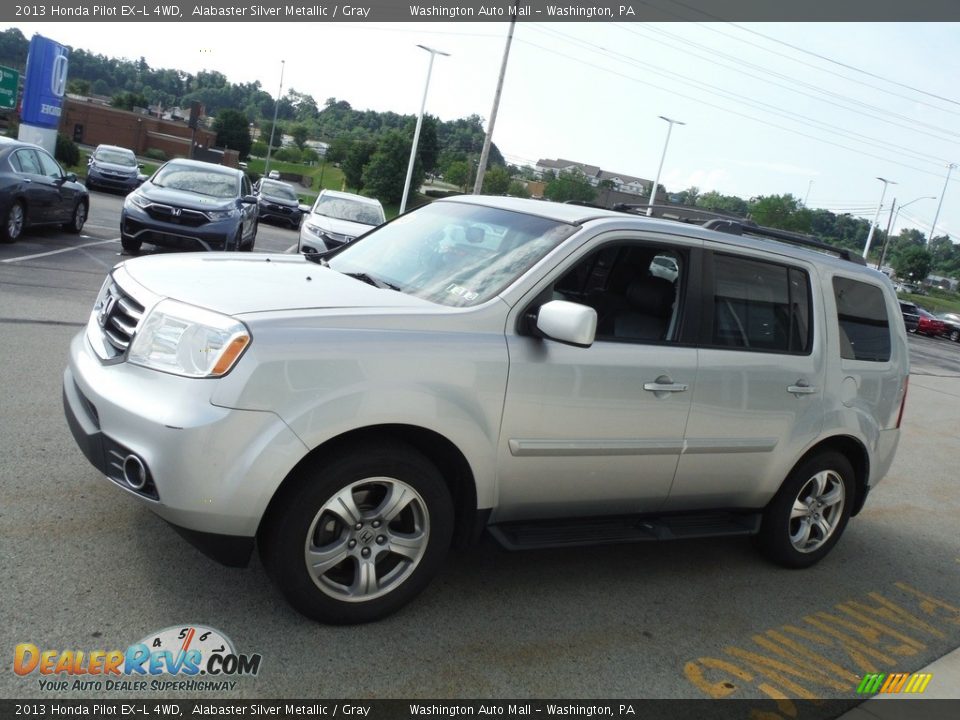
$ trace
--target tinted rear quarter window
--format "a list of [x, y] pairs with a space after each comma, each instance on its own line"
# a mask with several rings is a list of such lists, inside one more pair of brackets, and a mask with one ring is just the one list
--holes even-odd
[[753, 259], [717, 254], [714, 259], [715, 279], [713, 345], [759, 351], [795, 354], [807, 354], [810, 350], [811, 344], [809, 280], [805, 271], [799, 269]]
[[841, 357], [845, 359], [879, 362], [885, 362], [890, 359], [891, 347], [890, 329], [885, 300], [882, 290], [875, 285], [842, 277], [834, 277], [833, 283], [840, 334], [840, 345]]

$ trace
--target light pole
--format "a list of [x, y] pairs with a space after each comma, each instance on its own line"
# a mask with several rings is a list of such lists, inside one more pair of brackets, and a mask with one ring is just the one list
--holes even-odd
[[[883, 262], [885, 258], [889, 240], [890, 233], [895, 229], [897, 219], [902, 208], [920, 200], [927, 199], [936, 199], [936, 196], [923, 196], [902, 204], [896, 207], [895, 212], [893, 212], [891, 224], [890, 222], [882, 248], [880, 259], [877, 264], [877, 269], [881, 271]], [[891, 209], [896, 205], [895, 199]]]
[[655, 196], [664, 162], [673, 124], [684, 125], [687, 123], [668, 118], [664, 116], [658, 116], [662, 119], [668, 122], [668, 131], [664, 145], [660, 163], [655, 180], [653, 185], [648, 203], [647, 216], [652, 216], [654, 201], [655, 203]]
[[868, 233], [863, 253], [863, 257], [866, 258], [868, 254], [871, 244], [873, 235], [875, 231], [880, 213], [883, 205], [883, 201], [888, 184], [898, 184], [895, 182], [880, 177], [876, 177], [883, 183], [883, 188], [880, 200], [875, 217]]
[[425, 50], [430, 53], [430, 57], [427, 74], [421, 106], [416, 125], [406, 177], [402, 198], [399, 210], [399, 215], [404, 213], [409, 194], [410, 188], [424, 112], [431, 75], [433, 62], [436, 55], [448, 56], [451, 54], [417, 44], [417, 47]]
[[264, 175], [269, 177], [269, 170], [273, 139], [277, 120], [279, 103], [282, 95], [283, 76], [285, 67], [285, 60], [281, 60], [281, 67], [280, 84], [278, 90], [270, 136], [268, 143], [268, 149], [265, 164]]
[[943, 191], [940, 197], [940, 201], [931, 227], [930, 234], [927, 240], [927, 245], [932, 241], [935, 228], [937, 223], [949, 180], [952, 170], [958, 166], [954, 163], [949, 163], [947, 166], [947, 173]]

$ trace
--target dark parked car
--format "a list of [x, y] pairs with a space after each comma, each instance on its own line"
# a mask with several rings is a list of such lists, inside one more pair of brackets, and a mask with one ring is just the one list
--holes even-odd
[[916, 332], [919, 322], [918, 307], [913, 303], [901, 300], [899, 303], [904, 323], [908, 332]]
[[919, 320], [917, 329], [917, 333], [934, 337], [946, 334], [947, 330], [947, 326], [939, 319], [931, 313], [921, 308], [918, 308]]
[[88, 216], [89, 194], [85, 186], [78, 181], [75, 173], [67, 173], [51, 155], [36, 145], [0, 137], [0, 239], [8, 243], [18, 239], [26, 227], [42, 225], [61, 225], [70, 232], [80, 233]]
[[254, 186], [254, 194], [258, 197], [259, 218], [264, 221], [273, 220], [286, 224], [295, 229], [299, 228], [302, 216], [299, 199], [293, 186], [281, 181], [266, 179], [261, 179]]
[[88, 166], [86, 184], [89, 189], [100, 188], [128, 193], [140, 185], [145, 178], [139, 171], [142, 166], [138, 162], [133, 151], [122, 147], [100, 144], [88, 160]]
[[936, 317], [945, 324], [945, 334], [951, 341], [960, 342], [960, 314], [954, 313], [942, 313]]
[[197, 161], [179, 159], [170, 161], [159, 168], [149, 180], [127, 196], [121, 214], [121, 242], [124, 250], [131, 253], [139, 252], [143, 242], [179, 249], [234, 250], [252, 250], [255, 242], [258, 217], [257, 200], [246, 175], [238, 169]]

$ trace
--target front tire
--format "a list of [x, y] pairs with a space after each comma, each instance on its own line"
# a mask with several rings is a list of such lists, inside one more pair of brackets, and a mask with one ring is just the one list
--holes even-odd
[[12, 204], [7, 212], [6, 216], [0, 225], [0, 238], [5, 242], [12, 243], [20, 238], [26, 223], [26, 215], [24, 207], [22, 203], [18, 201]]
[[124, 251], [129, 254], [134, 255], [139, 254], [142, 246], [142, 241], [127, 236], [121, 235], [121, 244]]
[[856, 493], [853, 468], [846, 457], [836, 451], [818, 453], [806, 460], [793, 471], [764, 512], [760, 532], [757, 539], [760, 549], [770, 560], [785, 567], [802, 568], [811, 566], [826, 556], [839, 539], [849, 519]]
[[453, 530], [453, 508], [449, 492], [436, 466], [414, 449], [401, 443], [385, 442], [326, 457], [320, 456], [300, 469], [272, 505], [258, 537], [261, 558], [270, 576], [293, 607], [308, 617], [335, 625], [376, 621], [396, 611], [422, 591], [438, 571], [449, 548]]
[[950, 331], [948, 336], [951, 341], [956, 342], [960, 342], [960, 330], [954, 329]]

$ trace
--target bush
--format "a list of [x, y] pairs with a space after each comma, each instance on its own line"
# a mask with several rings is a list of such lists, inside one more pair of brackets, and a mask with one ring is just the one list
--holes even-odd
[[295, 163], [300, 163], [302, 159], [302, 154], [299, 149], [292, 147], [284, 147], [274, 152], [273, 156], [277, 161]]
[[250, 151], [250, 156], [261, 158], [265, 157], [267, 153], [267, 145], [265, 142], [257, 141], [252, 144]]
[[163, 150], [155, 148], [150, 148], [144, 153], [146, 157], [157, 160], [161, 161], [165, 161], [169, 158]]
[[70, 138], [63, 134], [58, 133], [56, 140], [55, 153], [55, 157], [63, 166], [72, 167], [78, 165], [80, 158], [79, 146]]

